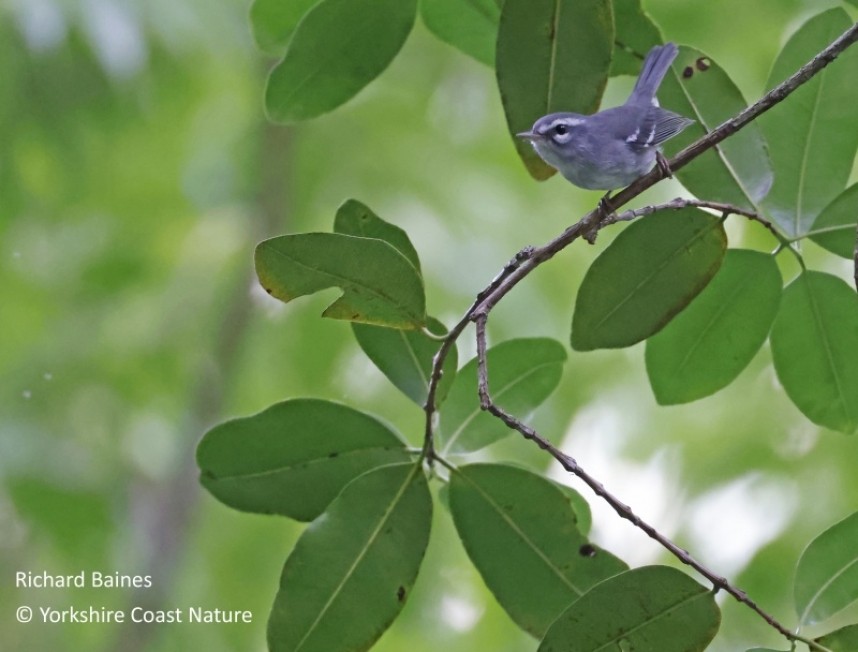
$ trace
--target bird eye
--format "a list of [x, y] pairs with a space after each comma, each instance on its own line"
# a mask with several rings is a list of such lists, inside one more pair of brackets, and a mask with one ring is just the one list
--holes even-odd
[[569, 130], [567, 125], [560, 123], [562, 124], [557, 124], [554, 128], [555, 134], [559, 135], [563, 135], [567, 134]]

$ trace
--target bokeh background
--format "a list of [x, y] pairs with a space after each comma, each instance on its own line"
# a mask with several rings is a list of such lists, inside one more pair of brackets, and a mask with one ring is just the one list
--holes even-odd
[[[434, 39], [419, 23], [394, 65], [353, 101], [331, 114], [292, 129], [266, 124], [261, 101], [266, 70], [274, 63], [255, 49], [247, 22], [248, 0], [3, 0], [0, 9], [0, 647], [5, 650], [184, 651], [265, 650], [265, 625], [283, 561], [302, 528], [286, 520], [231, 511], [200, 490], [192, 452], [205, 429], [227, 417], [251, 414], [283, 398], [317, 395], [381, 415], [418, 444], [422, 414], [363, 357], [346, 324], [318, 318], [334, 291], [283, 305], [268, 298], [254, 284], [251, 255], [258, 240], [280, 233], [329, 230], [338, 204], [353, 196], [408, 231], [422, 258], [430, 312], [450, 325], [516, 250], [551, 238], [593, 205], [597, 197], [555, 179], [541, 185], [529, 180], [507, 136], [492, 71]], [[795, 622], [790, 592], [794, 564], [809, 538], [858, 508], [855, 439], [818, 429], [803, 418], [778, 388], [766, 348], [735, 383], [713, 397], [681, 407], [658, 408], [647, 385], [641, 345], [628, 350], [571, 354], [562, 386], [531, 421], [645, 517], [743, 588], [787, 625]], [[537, 647], [498, 607], [467, 560], [444, 508], [438, 507], [427, 561], [403, 614], [375, 648], [380, 651], [525, 652]], [[824, 0], [647, 0], [646, 7], [669, 39], [703, 49], [729, 71], [750, 101], [759, 97], [779, 46], [808, 16], [840, 2]], [[604, 232], [596, 246], [576, 245], [542, 268], [505, 300], [490, 322], [491, 340], [546, 334], [566, 343], [575, 291], [588, 264], [622, 227]], [[248, 609], [255, 615], [252, 625], [22, 625], [13, 612], [21, 604], [42, 606]], [[76, 573], [82, 570], [152, 575], [154, 587], [142, 591], [15, 589], [14, 572]], [[593, 500], [594, 539], [631, 563], [672, 563], [654, 543]], [[787, 646], [749, 610], [724, 599], [724, 626], [713, 650], [730, 651], [761, 644]], [[483, 456], [516, 460], [584, 489], [526, 443], [510, 438]], [[731, 246], [775, 247], [763, 230], [737, 222], [730, 225]], [[620, 103], [633, 80], [621, 77], [610, 83], [605, 103]], [[848, 275], [849, 268], [807, 247], [809, 260]], [[682, 188], [661, 184], [639, 202], [671, 198]], [[473, 354], [472, 336], [462, 339], [460, 360]], [[797, 271], [784, 259], [785, 279]]]

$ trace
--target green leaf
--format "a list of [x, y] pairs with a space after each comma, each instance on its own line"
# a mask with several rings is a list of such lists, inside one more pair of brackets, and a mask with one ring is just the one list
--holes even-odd
[[626, 564], [609, 553], [589, 543], [578, 529], [576, 513], [568, 496], [554, 483], [526, 470], [495, 464], [476, 464], [462, 467], [450, 475], [450, 503], [457, 530], [471, 559], [491, 591], [510, 616], [521, 628], [538, 637], [542, 636], [557, 616], [595, 584], [628, 568]]
[[858, 599], [858, 513], [854, 513], [825, 531], [813, 540], [802, 554], [797, 565], [794, 589], [795, 602], [801, 625], [817, 623], [827, 619]]
[[269, 294], [285, 302], [332, 287], [339, 287], [344, 293], [322, 313], [326, 317], [400, 328], [418, 328], [425, 322], [425, 302], [422, 278], [419, 273], [403, 255], [387, 242], [374, 239], [326, 233], [310, 233], [280, 236], [263, 241], [256, 247], [255, 262], [260, 284]]
[[[760, 121], [768, 141], [775, 172], [775, 182], [763, 205], [778, 224], [789, 236], [801, 235], [810, 228], [820, 211], [844, 190], [852, 168], [858, 142], [858, 123], [854, 115], [854, 107], [858, 106], [858, 48], [849, 48], [814, 77], [795, 91], [787, 100], [761, 116]], [[806, 22], [789, 40], [778, 57], [769, 78], [768, 87], [772, 88], [787, 78], [852, 25], [853, 21], [842, 8], [834, 8], [815, 16]]]
[[779, 379], [789, 397], [807, 418], [819, 425], [850, 434], [858, 429], [858, 318], [858, 300], [854, 291], [841, 279], [825, 273], [809, 271], [803, 273], [785, 289], [780, 310], [772, 329], [771, 344], [774, 364]]
[[856, 248], [856, 223], [858, 223], [858, 183], [851, 186], [839, 195], [823, 209], [814, 222], [811, 232], [824, 231], [811, 235], [812, 240], [829, 251], [845, 258], [852, 259]]
[[[767, 193], [772, 185], [773, 173], [763, 132], [757, 123], [753, 122], [697, 158], [692, 163], [676, 172], [677, 179], [692, 193], [708, 200], [725, 202], [753, 210]], [[657, 96], [664, 107], [697, 121], [664, 145], [665, 153], [671, 156], [745, 109], [747, 104], [739, 89], [721, 67], [709, 57], [696, 49], [682, 46]]]
[[494, 66], [495, 58], [495, 46], [501, 9], [497, 0], [421, 0], [421, 16], [428, 29], [440, 39], [488, 66]]
[[[490, 391], [495, 402], [518, 417], [523, 418], [547, 399], [559, 383], [566, 358], [565, 348], [558, 342], [547, 338], [522, 338], [505, 341], [488, 350], [487, 357]], [[478, 364], [475, 357], [459, 370], [440, 413], [440, 427], [445, 453], [459, 453], [475, 451], [499, 440], [512, 432], [502, 421], [480, 409], [477, 391]]]
[[[434, 355], [441, 346], [441, 342], [428, 336], [421, 330], [406, 331], [362, 324], [352, 324], [354, 334], [361, 348], [378, 368], [403, 393], [420, 406], [424, 405], [428, 394], [428, 388]], [[440, 405], [455, 377], [457, 366], [457, 350], [454, 345], [444, 363], [442, 376], [436, 395], [436, 405]], [[444, 335], [447, 331], [443, 324], [430, 317], [427, 321], [427, 327], [433, 334]]]
[[704, 650], [717, 632], [720, 622], [720, 613], [714, 599], [714, 593], [696, 582], [679, 570], [663, 566], [649, 566], [632, 570], [613, 577], [597, 585], [575, 603], [555, 621], [538, 648], [538, 652], [590, 652], [621, 651], [696, 652]]
[[409, 460], [403, 441], [387, 427], [370, 416], [343, 405], [317, 399], [295, 399], [276, 404], [253, 416], [231, 420], [218, 425], [207, 432], [198, 446], [197, 455], [201, 484], [215, 497], [228, 506], [245, 511], [283, 515], [307, 522], [317, 517], [349, 481], [375, 467]]
[[419, 272], [421, 268], [418, 255], [406, 232], [401, 228], [382, 219], [363, 203], [353, 199], [349, 199], [339, 207], [335, 217], [334, 226], [334, 232], [339, 234], [378, 239], [387, 242], [408, 259], [415, 269]]
[[832, 652], [854, 652], [858, 647], [858, 625], [853, 624], [841, 628], [817, 639], [817, 642]]
[[622, 232], [590, 266], [579, 289], [573, 317], [571, 342], [574, 349], [581, 351], [630, 346], [656, 333], [693, 299], [706, 285], [719, 268], [726, 249], [726, 236], [720, 220], [699, 210], [687, 208], [678, 211], [660, 212], [634, 222]]
[[613, 0], [614, 23], [616, 31], [614, 55], [610, 71], [610, 76], [623, 75], [639, 75], [644, 57], [653, 46], [663, 43], [663, 39], [659, 29], [642, 8], [639, 0]]
[[[614, 46], [614, 33], [611, 0], [506, 0], [501, 14], [496, 53], [496, 75], [509, 130], [512, 135], [529, 129], [539, 117], [557, 111], [592, 113], [598, 108], [607, 79]], [[514, 138], [518, 152], [531, 175], [538, 180], [548, 179], [556, 171], [540, 159], [529, 143]]]
[[253, 36], [258, 47], [266, 53], [278, 56], [282, 56], [299, 22], [304, 16], [320, 0], [254, 0], [250, 10], [250, 20]]
[[292, 123], [319, 116], [341, 105], [354, 96], [385, 69], [400, 50], [412, 28], [417, 13], [417, 0], [320, 0], [298, 24], [282, 60], [271, 72], [266, 89], [265, 102], [269, 118], [275, 122]]
[[354, 652], [367, 650], [380, 637], [402, 608], [411, 591], [428, 542], [432, 508], [431, 498], [421, 465], [389, 465], [369, 472], [349, 483], [324, 513], [305, 530], [286, 562], [268, 624], [268, 642], [271, 652]]
[[708, 286], [661, 331], [646, 341], [646, 367], [656, 399], [662, 405], [690, 402], [713, 393], [730, 384], [749, 363], [767, 338], [778, 309], [782, 293], [782, 280], [774, 256], [754, 251], [731, 249], [727, 253], [721, 267]]

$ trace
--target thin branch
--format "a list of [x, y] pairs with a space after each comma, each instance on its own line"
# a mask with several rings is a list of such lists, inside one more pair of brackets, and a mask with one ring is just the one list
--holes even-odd
[[[758, 614], [768, 624], [789, 640], [805, 643], [810, 648], [819, 652], [826, 652], [826, 648], [811, 640], [794, 633], [761, 608], [742, 590], [698, 561], [687, 551], [679, 546], [637, 515], [631, 508], [612, 494], [598, 481], [581, 467], [576, 460], [559, 449], [533, 429], [493, 402], [488, 387], [488, 375], [484, 356], [478, 360], [478, 378], [481, 407], [504, 422], [508, 427], [516, 431], [548, 453], [568, 472], [579, 478], [598, 496], [607, 502], [621, 518], [627, 520], [654, 540], [683, 563], [691, 567], [712, 583], [716, 590], [723, 590]], [[478, 332], [484, 339], [486, 316], [481, 314], [477, 319]], [[477, 342], [478, 349], [485, 350], [485, 343]]]
[[677, 210], [690, 207], [711, 209], [720, 212], [724, 218], [732, 214], [738, 215], [760, 224], [770, 232], [780, 243], [776, 253], [787, 249], [796, 257], [800, 265], [804, 268], [803, 260], [799, 251], [792, 245], [796, 240], [788, 238], [778, 231], [771, 221], [760, 215], [755, 211], [747, 209], [731, 204], [719, 202], [686, 198], [676, 198], [668, 202], [629, 210], [618, 214], [613, 213], [600, 223], [600, 228], [619, 222], [631, 220], [665, 210]]
[[532, 255], [533, 247], [526, 247], [517, 253], [505, 266], [486, 288], [478, 294], [474, 302], [462, 318], [448, 333], [444, 338], [441, 346], [434, 356], [427, 395], [423, 408], [426, 415], [424, 434], [423, 457], [427, 459], [430, 464], [436, 459], [434, 448], [434, 416], [437, 409], [436, 400], [438, 387], [443, 374], [443, 366], [447, 356], [464, 330], [471, 321], [474, 311], [486, 296], [495, 290]]

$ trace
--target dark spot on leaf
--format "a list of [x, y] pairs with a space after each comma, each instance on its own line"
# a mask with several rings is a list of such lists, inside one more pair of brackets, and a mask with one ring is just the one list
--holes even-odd
[[405, 598], [406, 592], [406, 590], [404, 586], [399, 586], [398, 590], [397, 591], [397, 598], [399, 602], [403, 602]]
[[711, 65], [711, 61], [706, 57], [700, 57], [696, 60], [695, 64], [698, 70], [705, 71], [709, 69]]
[[338, 457], [339, 454], [340, 453], [335, 451], [335, 452], [330, 453], [328, 457], [332, 459]]
[[269, 295], [273, 295], [273, 289], [266, 287], [264, 287], [265, 292], [269, 294]]
[[579, 549], [579, 554], [584, 557], [588, 557], [591, 558], [595, 556], [597, 551], [595, 547], [590, 544], [583, 544]]
[[686, 66], [683, 70], [682, 74], [684, 78], [689, 78], [693, 75], [694, 71], [692, 67], [690, 66]]

